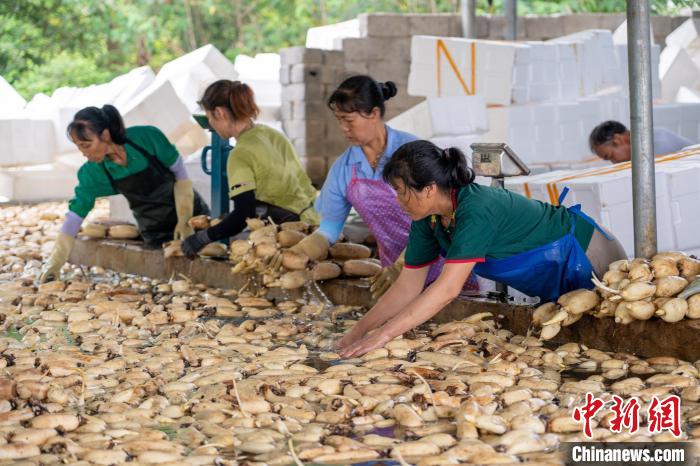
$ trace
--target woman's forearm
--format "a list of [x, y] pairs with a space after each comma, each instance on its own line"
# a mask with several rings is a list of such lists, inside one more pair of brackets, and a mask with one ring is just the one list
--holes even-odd
[[414, 300], [404, 307], [402, 312], [385, 323], [381, 330], [388, 338], [392, 339], [423, 323], [431, 318], [458, 296], [463, 285], [469, 276], [475, 264], [468, 264], [465, 268], [464, 264], [447, 264], [439, 278]]
[[71, 211], [67, 212], [65, 219], [60, 231], [65, 234], [74, 237], [79, 233], [81, 226], [84, 220], [84, 218], [78, 215]]
[[420, 269], [416, 270], [406, 270], [402, 271], [397, 280], [378, 301], [372, 308], [357, 324], [358, 328], [364, 331], [370, 331], [379, 327], [398, 314], [413, 300], [419, 295], [428, 273], [427, 268], [424, 270]]

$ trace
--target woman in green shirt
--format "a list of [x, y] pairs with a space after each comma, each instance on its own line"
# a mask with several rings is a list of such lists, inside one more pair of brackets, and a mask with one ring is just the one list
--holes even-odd
[[230, 197], [234, 203], [233, 210], [216, 225], [190, 236], [183, 242], [182, 249], [187, 257], [194, 258], [197, 252], [210, 242], [234, 236], [246, 227], [245, 219], [251, 217], [270, 217], [277, 223], [299, 220], [315, 225], [319, 224], [319, 216], [313, 206], [317, 192], [301, 165], [292, 145], [283, 134], [269, 127], [255, 122], [259, 112], [252, 89], [241, 81], [219, 80], [210, 85], [204, 93], [199, 105], [205, 110], [210, 126], [224, 139], [235, 138], [237, 143], [227, 159], [227, 170]]
[[69, 136], [88, 161], [80, 167], [75, 195], [69, 204], [69, 209], [51, 255], [45, 265], [40, 278], [42, 282], [58, 279], [62, 265], [67, 261], [74, 244], [74, 240], [84, 219], [93, 207], [98, 197], [120, 194], [125, 196], [137, 221], [140, 232], [147, 245], [156, 246], [174, 238], [180, 239], [190, 235], [192, 231], [187, 222], [194, 215], [209, 214], [208, 207], [198, 194], [194, 191], [183, 162], [176, 149], [158, 128], [151, 126], [137, 126], [125, 128], [122, 118], [117, 109], [109, 104], [101, 108], [87, 107], [77, 112], [67, 130]]
[[[429, 319], [455, 298], [472, 271], [483, 277], [502, 282], [530, 296], [537, 296], [546, 301], [576, 288], [593, 288], [590, 279], [594, 267], [599, 272], [611, 262], [626, 257], [618, 241], [602, 230], [576, 206], [569, 209], [529, 199], [506, 190], [473, 183], [474, 173], [468, 167], [463, 153], [455, 148], [444, 150], [427, 141], [413, 141], [400, 147], [383, 170], [383, 176], [396, 190], [399, 203], [412, 219], [404, 268], [393, 286], [338, 344], [341, 355], [345, 357], [357, 356], [378, 347]], [[445, 265], [438, 279], [423, 291], [428, 266], [441, 255], [445, 256]]]

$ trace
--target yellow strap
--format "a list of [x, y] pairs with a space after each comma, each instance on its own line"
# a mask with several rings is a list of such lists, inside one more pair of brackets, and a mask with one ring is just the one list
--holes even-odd
[[[567, 176], [551, 182], [547, 183], [547, 188], [550, 199], [550, 203], [554, 205], [558, 205], [558, 190], [557, 183], [561, 183], [567, 181], [575, 179], [580, 179], [588, 177], [616, 173], [631, 168], [631, 162], [627, 161], [610, 167], [598, 168], [574, 175]], [[676, 153], [658, 157], [655, 160], [655, 164], [658, 164], [677, 160], [696, 155], [700, 155], [700, 148], [696, 148]]]
[[450, 53], [442, 39], [437, 39], [436, 45], [437, 65], [437, 95], [441, 96], [441, 51], [445, 55], [455, 75], [462, 87], [466, 95], [474, 95], [475, 91], [475, 85], [476, 77], [475, 73], [476, 47], [474, 42], [471, 43], [471, 93]]

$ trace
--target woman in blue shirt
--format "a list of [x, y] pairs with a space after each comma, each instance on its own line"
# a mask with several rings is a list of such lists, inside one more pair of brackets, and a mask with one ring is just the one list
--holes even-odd
[[359, 75], [347, 78], [329, 98], [328, 105], [337, 118], [341, 131], [351, 145], [332, 165], [315, 205], [321, 217], [319, 229], [294, 247], [296, 251], [304, 253], [314, 260], [324, 257], [330, 245], [339, 239], [349, 212], [353, 206], [368, 226], [377, 240], [380, 259], [383, 266], [391, 266], [396, 262], [407, 243], [410, 220], [400, 208], [392, 188], [382, 180], [381, 172], [395, 150], [405, 143], [417, 139], [413, 135], [390, 128], [383, 121], [386, 101], [396, 95], [397, 89], [393, 82], [379, 83], [369, 76]]
[[[397, 149], [404, 144], [418, 139], [413, 135], [392, 129], [384, 123], [385, 102], [397, 94], [397, 88], [393, 82], [379, 83], [369, 76], [360, 75], [347, 78], [329, 98], [328, 105], [335, 115], [344, 136], [352, 144], [332, 165], [315, 206], [321, 217], [319, 229], [291, 249], [308, 255], [314, 261], [325, 256], [330, 245], [338, 240], [351, 208], [356, 210], [370, 229], [377, 242], [380, 260], [385, 269], [373, 279], [372, 291], [375, 298], [382, 294], [399, 274], [403, 264], [403, 252], [407, 244], [411, 220], [398, 204], [395, 191], [382, 178], [382, 170]], [[436, 279], [442, 264], [435, 264], [428, 280]]]

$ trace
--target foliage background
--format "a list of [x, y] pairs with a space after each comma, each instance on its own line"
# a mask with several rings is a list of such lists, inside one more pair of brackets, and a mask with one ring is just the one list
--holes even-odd
[[[50, 92], [60, 86], [83, 86], [106, 81], [135, 67], [148, 64], [156, 71], [163, 63], [207, 43], [212, 43], [232, 60], [240, 53], [253, 54], [304, 43], [306, 30], [311, 27], [351, 19], [364, 12], [458, 12], [460, 0], [0, 0], [0, 74], [27, 99], [39, 92]], [[626, 0], [519, 0], [518, 14], [543, 14], [587, 12], [619, 12], [625, 10]], [[700, 7], [700, 0], [651, 0], [654, 14], [672, 14], [687, 6]], [[503, 12], [503, 0], [478, 0], [478, 14]]]

